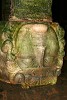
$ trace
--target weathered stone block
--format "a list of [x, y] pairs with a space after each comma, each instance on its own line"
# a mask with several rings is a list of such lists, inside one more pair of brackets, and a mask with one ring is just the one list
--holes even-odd
[[59, 75], [60, 74], [63, 63], [64, 51], [64, 47], [65, 43], [64, 38], [64, 30], [60, 27], [58, 23], [52, 22], [51, 17], [51, 5], [52, 0], [11, 0], [11, 4], [9, 3], [11, 5], [10, 8], [11, 8], [9, 16], [9, 21], [4, 21], [0, 22], [0, 79], [3, 81], [14, 84], [22, 84], [23, 89], [24, 88], [27, 88], [33, 86], [45, 85], [50, 84], [54, 85], [57, 81], [57, 78]]

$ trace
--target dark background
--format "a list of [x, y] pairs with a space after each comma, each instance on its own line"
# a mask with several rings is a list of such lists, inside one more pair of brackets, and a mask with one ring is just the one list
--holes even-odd
[[52, 14], [53, 20], [54, 21], [59, 23], [61, 27], [63, 27], [65, 31], [65, 38], [64, 36], [66, 43], [65, 48], [65, 52], [64, 63], [62, 68], [62, 72], [61, 75], [63, 75], [67, 74], [67, 65], [66, 67], [67, 63], [67, 3], [66, 2], [67, 0], [53, 0], [52, 10]]

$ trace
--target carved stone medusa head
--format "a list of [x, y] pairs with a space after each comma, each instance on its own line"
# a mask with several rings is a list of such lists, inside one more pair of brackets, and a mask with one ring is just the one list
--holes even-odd
[[28, 87], [44, 85], [51, 84], [55, 84], [57, 81], [57, 77], [60, 73], [62, 65], [63, 65], [64, 47], [65, 43], [64, 38], [64, 30], [60, 27], [58, 23], [52, 22], [51, 17], [51, 0], [48, 3], [48, 0], [11, 0], [11, 5], [10, 7], [11, 11], [10, 11], [11, 13], [9, 17], [9, 21], [4, 21], [0, 22], [0, 79], [8, 83], [15, 84], [21, 84], [23, 88], [28, 88]]

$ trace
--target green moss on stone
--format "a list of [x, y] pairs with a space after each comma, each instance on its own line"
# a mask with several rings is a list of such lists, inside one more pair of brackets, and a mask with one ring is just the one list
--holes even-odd
[[14, 7], [13, 5], [13, 12], [14, 10], [13, 15], [21, 19], [22, 18], [33, 18], [31, 19], [36, 18], [34, 19], [39, 18], [45, 18], [47, 16], [51, 16], [52, 15], [51, 10], [51, 8], [52, 0], [13, 0], [14, 4], [13, 3]]

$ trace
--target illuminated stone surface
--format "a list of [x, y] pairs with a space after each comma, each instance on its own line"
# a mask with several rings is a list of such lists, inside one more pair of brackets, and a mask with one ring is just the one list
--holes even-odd
[[[0, 22], [0, 61], [0, 72], [1, 80], [12, 84], [22, 84], [23, 89], [24, 88], [28, 88], [32, 86], [37, 86], [50, 84], [54, 85], [57, 81], [57, 77], [61, 72], [61, 68], [63, 64], [64, 50], [65, 41], [64, 40], [64, 30], [60, 27], [58, 23], [56, 23], [52, 22], [51, 17], [51, 0], [48, 3], [48, 0], [42, 1], [44, 0], [39, 0], [39, 2], [36, 0], [14, 0], [14, 3], [12, 0], [11, 4], [11, 12], [10, 16], [9, 21], [4, 21]], [[14, 6], [12, 6], [13, 3]], [[32, 9], [31, 7], [32, 5]], [[28, 8], [30, 9], [27, 9]]]

